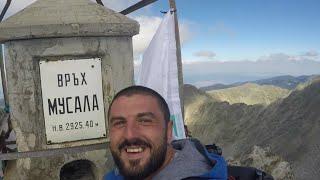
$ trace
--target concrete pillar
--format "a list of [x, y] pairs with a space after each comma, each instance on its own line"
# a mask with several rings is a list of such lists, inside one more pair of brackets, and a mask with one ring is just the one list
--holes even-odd
[[[10, 108], [12, 125], [17, 137], [18, 152], [27, 152], [80, 146], [107, 142], [106, 131], [107, 127], [100, 126], [107, 126], [106, 119], [109, 102], [115, 93], [124, 87], [133, 84], [133, 63], [132, 36], [140, 32], [138, 23], [122, 15], [88, 0], [39, 0], [28, 7], [0, 23], [0, 40], [5, 46], [5, 60], [8, 83], [8, 96]], [[29, 180], [34, 179], [59, 179], [62, 168], [67, 171], [75, 167], [82, 167], [91, 169], [91, 173], [87, 173], [83, 178], [88, 179], [101, 179], [107, 168], [111, 166], [110, 154], [107, 149], [71, 154], [57, 154], [53, 156], [42, 158], [29, 158], [10, 161], [5, 175], [5, 179]], [[98, 98], [101, 117], [106, 121], [98, 124], [90, 130], [85, 130], [86, 117], [95, 122], [95, 113], [93, 109], [87, 117], [84, 110], [70, 110], [71, 115], [66, 112], [58, 114], [61, 109], [67, 105], [59, 106], [59, 100], [70, 98], [71, 106], [78, 106], [73, 104], [75, 96], [81, 96], [81, 91], [86, 91], [86, 87], [92, 86], [88, 81], [81, 87], [75, 87], [75, 81], [70, 79], [79, 68], [80, 61], [93, 62], [93, 60], [101, 66], [101, 72], [97, 74], [97, 88], [92, 89], [99, 89], [99, 78], [101, 79], [102, 95], [101, 99]], [[65, 80], [69, 78], [69, 84], [51, 88], [54, 82], [43, 78], [55, 73], [62, 74]], [[83, 134], [72, 133], [77, 130], [66, 131], [66, 123], [82, 122]], [[56, 132], [47, 124], [57, 122], [57, 129], [60, 119], [64, 129], [60, 132]], [[57, 63], [54, 72], [42, 67], [41, 62], [50, 67]], [[74, 64], [74, 69], [67, 68], [68, 61]], [[56, 94], [56, 107], [54, 106], [52, 94]], [[105, 130], [98, 135], [89, 135], [98, 131]], [[51, 109], [47, 110], [47, 102], [51, 102]], [[55, 119], [49, 121], [47, 117], [55, 115]], [[81, 77], [80, 72], [76, 75], [79, 82]], [[74, 88], [70, 93], [68, 89], [70, 86]], [[78, 179], [82, 176], [78, 173], [79, 177], [72, 177]], [[80, 97], [81, 103], [84, 97]], [[80, 116], [84, 118], [79, 120]]]

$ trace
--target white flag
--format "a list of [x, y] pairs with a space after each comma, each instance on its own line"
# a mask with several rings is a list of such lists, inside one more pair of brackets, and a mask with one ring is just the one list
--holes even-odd
[[179, 93], [178, 72], [177, 63], [176, 48], [175, 31], [174, 14], [169, 12], [165, 16], [160, 25], [149, 46], [144, 53], [137, 80], [137, 84], [148, 87], [156, 91], [164, 97], [168, 104], [170, 109], [171, 115], [171, 119], [173, 122], [173, 129], [174, 135], [176, 139], [181, 139], [185, 138], [185, 133], [183, 120], [181, 110], [180, 100]]

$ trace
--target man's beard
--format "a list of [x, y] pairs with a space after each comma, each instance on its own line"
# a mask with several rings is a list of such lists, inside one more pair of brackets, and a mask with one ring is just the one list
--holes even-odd
[[[167, 147], [166, 140], [167, 138], [165, 134], [161, 142], [160, 142], [159, 146], [155, 147], [152, 147], [151, 144], [141, 139], [137, 138], [132, 139], [128, 140], [124, 140], [119, 146], [118, 151], [111, 150], [112, 155], [115, 163], [119, 170], [121, 175], [126, 179], [134, 180], [138, 180], [143, 179], [147, 177], [158, 170], [163, 164], [164, 163], [167, 151]], [[125, 167], [125, 163], [123, 161], [120, 157], [120, 155], [121, 151], [124, 147], [132, 145], [138, 146], [141, 145], [149, 148], [150, 150], [150, 155], [149, 160], [148, 158], [145, 164], [146, 165], [139, 165], [140, 163], [140, 159], [136, 160], [129, 160], [129, 168]]]

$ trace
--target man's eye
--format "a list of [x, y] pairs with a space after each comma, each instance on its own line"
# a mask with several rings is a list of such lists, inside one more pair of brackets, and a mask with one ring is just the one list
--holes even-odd
[[139, 122], [143, 124], [148, 124], [152, 123], [152, 119], [139, 119]]
[[115, 127], [120, 127], [125, 125], [125, 121], [115, 121], [115, 123], [114, 121], [112, 125]]

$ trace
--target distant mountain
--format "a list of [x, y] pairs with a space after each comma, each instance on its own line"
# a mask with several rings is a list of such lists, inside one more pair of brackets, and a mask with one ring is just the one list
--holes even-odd
[[286, 89], [291, 90], [295, 89], [299, 84], [304, 83], [311, 80], [317, 76], [315, 75], [305, 76], [307, 75], [299, 76], [295, 77], [295, 76], [286, 75], [284, 76], [280, 76], [264, 79], [253, 81], [239, 82], [227, 85], [223, 84], [216, 84], [209, 86], [198, 88], [204, 91], [208, 91], [222, 89], [239, 86], [248, 83], [253, 83], [261, 85], [271, 85], [279, 87]]
[[319, 167], [320, 163], [320, 113], [319, 109], [320, 105], [320, 80], [314, 80], [313, 82], [300, 89], [295, 90], [287, 97], [281, 100], [275, 102], [266, 107], [260, 105], [230, 104], [226, 102], [219, 102], [208, 99], [203, 101], [204, 94], [197, 95], [194, 92], [193, 97], [187, 97], [197, 102], [199, 96], [202, 100], [198, 102], [196, 107], [192, 102], [185, 104], [185, 115], [186, 123], [193, 136], [200, 139], [204, 144], [215, 143], [221, 146], [225, 157], [235, 159], [240, 159], [250, 152], [255, 145], [265, 148], [270, 147], [271, 151], [281, 157], [292, 165], [295, 176], [295, 179], [318, 179], [320, 175]]
[[316, 77], [315, 75], [307, 76], [306, 75], [302, 76], [295, 77], [293, 76], [288, 75], [284, 76], [280, 76], [267, 79], [265, 79], [254, 81], [252, 82], [261, 85], [272, 85], [287, 89], [291, 90], [296, 88], [299, 84], [304, 83], [308, 81], [314, 79], [312, 78]]
[[271, 85], [260, 85], [252, 83], [247, 83], [242, 85], [234, 87], [223, 89], [217, 90], [213, 90], [206, 92], [210, 95], [215, 99], [222, 101], [226, 101], [230, 103], [231, 104], [239, 103], [243, 103], [249, 105], [260, 104], [267, 105], [281, 98], [283, 98], [289, 95], [289, 90], [278, 87]]
[[198, 89], [205, 91], [209, 91], [223, 89], [234, 87], [247, 83], [245, 82], [240, 82], [242, 83], [238, 83], [228, 84], [229, 85], [218, 83], [219, 84], [214, 84], [209, 86], [201, 87]]

